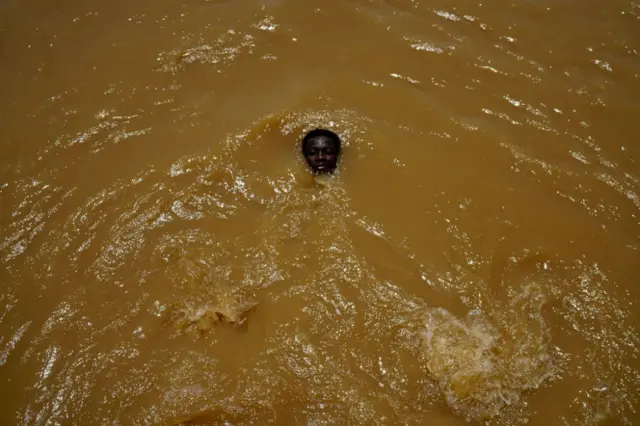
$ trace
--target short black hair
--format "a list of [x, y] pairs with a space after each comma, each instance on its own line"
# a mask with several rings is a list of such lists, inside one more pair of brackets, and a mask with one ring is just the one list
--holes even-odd
[[304, 153], [305, 148], [310, 141], [316, 138], [322, 137], [327, 138], [333, 141], [337, 145], [338, 153], [339, 154], [341, 150], [341, 140], [337, 134], [330, 130], [320, 128], [316, 128], [308, 132], [304, 137], [302, 143], [302, 149]]

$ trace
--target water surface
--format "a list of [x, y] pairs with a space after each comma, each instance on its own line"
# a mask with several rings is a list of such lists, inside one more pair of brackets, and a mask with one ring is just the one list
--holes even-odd
[[[0, 376], [3, 391], [2, 424], [36, 425], [99, 424], [266, 424], [601, 425], [637, 425], [640, 387], [639, 280], [640, 149], [635, 122], [640, 115], [640, 5], [632, 1], [495, 1], [490, 3], [404, 0], [132, 1], [13, 1], [0, 3], [0, 237]], [[344, 154], [339, 173], [331, 179], [313, 179], [299, 155], [299, 138], [314, 127], [329, 127], [344, 137]]]

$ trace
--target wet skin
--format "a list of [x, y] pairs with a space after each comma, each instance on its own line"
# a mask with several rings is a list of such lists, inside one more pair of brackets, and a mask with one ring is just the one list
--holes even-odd
[[315, 174], [333, 173], [337, 166], [337, 163], [340, 150], [339, 144], [334, 140], [328, 137], [322, 136], [318, 136], [310, 139], [306, 142], [303, 148], [303, 154], [308, 165]]

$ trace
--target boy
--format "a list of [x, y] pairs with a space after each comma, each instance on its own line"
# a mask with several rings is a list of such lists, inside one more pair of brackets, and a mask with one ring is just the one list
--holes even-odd
[[302, 152], [308, 165], [314, 174], [330, 174], [334, 172], [337, 166], [338, 159], [341, 152], [341, 141], [338, 135], [330, 130], [322, 129], [314, 129], [306, 134], [302, 142]]

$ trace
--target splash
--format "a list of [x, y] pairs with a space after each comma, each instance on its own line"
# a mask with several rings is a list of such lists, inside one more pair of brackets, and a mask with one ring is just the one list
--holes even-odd
[[221, 325], [228, 325], [233, 326], [239, 329], [245, 325], [248, 314], [257, 307], [257, 303], [232, 297], [222, 298], [217, 304], [208, 303], [200, 306], [188, 306], [175, 310], [170, 316], [170, 322], [179, 330], [190, 333], [201, 334], [211, 330], [216, 326]]
[[461, 320], [443, 308], [437, 308], [426, 311], [425, 326], [422, 336], [427, 369], [431, 376], [437, 383], [448, 404], [455, 412], [468, 420], [486, 421], [498, 415], [507, 408], [525, 405], [523, 398], [526, 392], [538, 388], [553, 377], [555, 368], [547, 342], [547, 332], [540, 313], [543, 299], [527, 287], [521, 296], [513, 300], [504, 312], [510, 312], [509, 318], [495, 318], [479, 310], [474, 310]]

